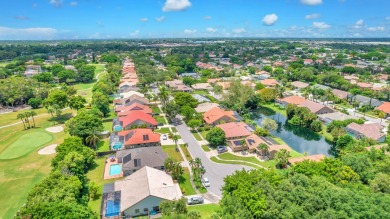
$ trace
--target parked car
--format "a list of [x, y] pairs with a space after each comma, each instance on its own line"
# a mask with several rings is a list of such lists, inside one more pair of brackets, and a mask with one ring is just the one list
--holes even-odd
[[228, 150], [226, 146], [217, 146], [217, 151], [219, 154], [222, 153], [229, 151]]
[[204, 199], [203, 198], [199, 196], [194, 196], [196, 197], [189, 197], [187, 200], [187, 204], [189, 205], [196, 204], [200, 204], [204, 203]]
[[202, 179], [202, 183], [204, 187], [210, 187], [210, 183], [208, 179], [209, 178], [203, 177]]
[[167, 135], [165, 134], [163, 135], [162, 136], [162, 140], [167, 140]]

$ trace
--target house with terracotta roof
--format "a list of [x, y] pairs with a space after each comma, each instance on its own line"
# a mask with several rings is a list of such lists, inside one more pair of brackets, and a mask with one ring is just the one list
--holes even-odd
[[159, 207], [160, 203], [164, 201], [170, 201], [179, 200], [182, 196], [182, 195], [179, 185], [173, 181], [172, 177], [164, 171], [150, 167], [146, 166], [123, 179], [107, 184], [105, 184], [103, 188], [100, 218], [104, 219], [123, 218], [134, 218], [140, 216], [147, 216], [158, 213], [160, 212]]
[[[263, 138], [255, 134], [251, 134], [251, 135], [245, 138], [246, 145], [246, 149], [251, 153], [258, 151], [257, 147], [262, 143], [267, 144], [267, 142], [263, 140]], [[235, 150], [232, 148], [233, 151], [237, 151]], [[244, 148], [243, 150], [245, 150]]]
[[222, 86], [223, 89], [227, 89], [230, 88], [231, 84], [231, 82], [217, 82], [216, 84], [220, 86]]
[[260, 83], [267, 87], [274, 87], [280, 83], [277, 81], [278, 80], [268, 78], [268, 79], [261, 80]]
[[196, 83], [198, 84], [193, 84], [191, 87], [195, 90], [211, 90], [214, 88], [208, 83]]
[[342, 100], [347, 99], [349, 94], [351, 93], [337, 89], [332, 89], [332, 94], [336, 96], [338, 98]]
[[157, 128], [158, 123], [157, 122], [152, 116], [144, 112], [140, 111], [131, 111], [125, 116], [118, 118], [113, 119], [113, 127], [114, 131], [131, 129], [133, 127], [145, 126], [148, 128], [154, 129]]
[[291, 148], [288, 146], [284, 144], [282, 145], [271, 145], [269, 146], [268, 155], [267, 155], [270, 159], [274, 159], [277, 152], [282, 151], [280, 150], [284, 149], [290, 152], [291, 152]]
[[309, 84], [304, 82], [298, 81], [293, 81], [295, 82], [291, 82], [291, 84], [296, 90], [300, 90], [305, 88], [309, 86]]
[[370, 83], [360, 82], [359, 81], [356, 85], [360, 87], [361, 88], [371, 88], [374, 86]]
[[386, 113], [387, 117], [388, 116], [390, 115], [390, 102], [384, 102], [383, 104], [376, 108], [376, 109], [381, 111], [385, 113]]
[[292, 95], [292, 96], [285, 97], [281, 99], [278, 99], [277, 102], [284, 106], [287, 106], [289, 104], [298, 105], [302, 103], [307, 100], [303, 97], [297, 96], [296, 95]]
[[115, 105], [124, 106], [129, 106], [135, 103], [141, 104], [144, 105], [150, 105], [150, 102], [144, 97], [140, 96], [136, 94], [134, 94], [126, 98], [115, 99], [114, 101], [113, 101]]
[[318, 162], [322, 161], [325, 157], [325, 155], [321, 154], [315, 154], [317, 155], [312, 155], [306, 156], [295, 158], [289, 158], [288, 161], [290, 164], [291, 165], [293, 165], [299, 162], [305, 161], [306, 160], [314, 162]]
[[310, 100], [307, 100], [297, 105], [301, 107], [305, 107], [307, 108], [313, 113], [318, 115], [323, 114], [330, 113], [334, 112], [334, 110], [328, 106], [320, 104], [321, 103], [314, 102]]
[[152, 109], [148, 106], [138, 103], [134, 103], [129, 106], [123, 106], [117, 107], [116, 106], [115, 111], [119, 117], [121, 117], [125, 116], [134, 111], [140, 111], [150, 115], [152, 115]]
[[226, 111], [218, 107], [214, 107], [203, 114], [203, 119], [207, 124], [214, 125], [236, 121], [237, 121], [237, 118], [235, 116], [235, 112], [233, 111]]
[[143, 128], [136, 128], [138, 129], [127, 130], [116, 132], [111, 133], [110, 138], [110, 146], [112, 150], [116, 150], [129, 149], [143, 147], [160, 146], [160, 134], [156, 133], [154, 133], [151, 129]]
[[251, 135], [254, 130], [247, 124], [243, 122], [231, 122], [227, 123], [218, 125], [216, 126], [220, 128], [225, 132], [226, 139], [229, 140], [234, 140], [243, 139]]
[[200, 103], [195, 109], [196, 112], [200, 113], [204, 113], [216, 107], [217, 107], [221, 106], [217, 103], [207, 102], [203, 102], [205, 103]]
[[344, 129], [348, 132], [352, 134], [358, 139], [366, 138], [375, 140], [379, 143], [380, 143], [384, 142], [386, 138], [386, 134], [381, 130], [383, 130], [383, 126], [379, 125], [381, 124], [375, 123], [363, 124], [351, 123]]

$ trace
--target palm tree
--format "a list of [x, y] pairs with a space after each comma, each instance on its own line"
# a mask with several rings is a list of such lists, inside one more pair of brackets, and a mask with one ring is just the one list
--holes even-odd
[[183, 167], [182, 167], [180, 162], [174, 162], [172, 168], [172, 177], [174, 180], [178, 180], [183, 173], [184, 171]]
[[267, 156], [270, 148], [268, 144], [262, 143], [260, 143], [258, 147], [258, 149], [262, 151], [262, 155], [265, 156]]
[[100, 136], [96, 130], [95, 131], [94, 129], [90, 135], [86, 137], [85, 141], [88, 145], [93, 146], [94, 149], [96, 149], [96, 145], [99, 140], [100, 140]]
[[195, 169], [194, 173], [196, 173], [195, 176], [195, 178], [200, 179], [201, 168], [202, 170], [203, 168], [203, 166], [200, 158], [198, 157], [196, 158], [195, 159]]
[[167, 102], [168, 104], [169, 98], [169, 92], [166, 86], [162, 86], [160, 87], [159, 88], [159, 92], [158, 96], [160, 97], [162, 105], [163, 105], [165, 111], [166, 107]]
[[35, 116], [38, 114], [34, 111], [30, 111], [29, 114], [31, 117], [33, 121], [34, 127], [36, 127], [34, 117]]
[[26, 125], [24, 120], [24, 116], [26, 116], [22, 113], [18, 113], [20, 114], [17, 114], [17, 119], [20, 119], [22, 122], [24, 126], [24, 129], [26, 129]]
[[171, 172], [173, 167], [173, 165], [175, 161], [173, 158], [169, 157], [165, 159], [164, 163], [164, 167], [167, 172]]
[[386, 114], [382, 111], [380, 111], [378, 112], [378, 116], [381, 120], [380, 121], [380, 125], [382, 123], [382, 119], [385, 118]]
[[28, 128], [32, 127], [31, 126], [29, 120], [29, 112], [22, 113], [24, 114], [24, 118], [27, 125], [28, 123]]
[[54, 117], [53, 113], [54, 115], [55, 111], [53, 108], [54, 107], [49, 106], [47, 109], [48, 113], [50, 113], [52, 117]]
[[277, 162], [277, 164], [278, 166], [283, 168], [287, 167], [288, 162], [288, 158], [291, 157], [290, 152], [285, 149], [281, 149], [280, 151], [276, 153], [275, 158]]

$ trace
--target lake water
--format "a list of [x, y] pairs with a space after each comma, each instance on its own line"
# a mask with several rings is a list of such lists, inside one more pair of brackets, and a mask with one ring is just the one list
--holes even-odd
[[261, 121], [267, 117], [272, 119], [276, 121], [278, 125], [278, 129], [270, 133], [280, 138], [296, 151], [300, 153], [306, 152], [310, 155], [317, 154], [323, 154], [329, 157], [329, 150], [332, 146], [327, 142], [326, 142], [325, 138], [318, 134], [306, 128], [292, 126], [286, 123], [287, 119], [285, 116], [278, 113], [274, 111], [263, 108], [253, 113], [257, 117], [261, 117], [254, 119], [256, 123], [261, 126]]

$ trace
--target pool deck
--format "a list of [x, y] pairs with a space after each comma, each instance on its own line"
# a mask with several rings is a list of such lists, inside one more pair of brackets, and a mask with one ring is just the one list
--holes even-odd
[[122, 171], [122, 164], [120, 163], [118, 163], [117, 158], [114, 158], [112, 161], [111, 158], [107, 158], [106, 161], [104, 174], [103, 178], [106, 179], [111, 179], [123, 177], [123, 171], [120, 172], [122, 173], [115, 175], [110, 175], [110, 166], [116, 164], [117, 164], [121, 165], [121, 169]]

